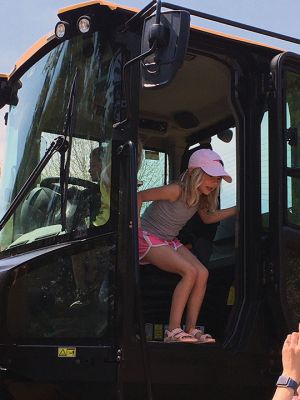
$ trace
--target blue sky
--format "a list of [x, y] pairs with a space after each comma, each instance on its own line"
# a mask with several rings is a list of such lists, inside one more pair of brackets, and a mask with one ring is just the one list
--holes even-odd
[[[0, 72], [9, 72], [18, 58], [36, 41], [42, 36], [53, 29], [57, 20], [57, 9], [79, 2], [75, 0], [20, 0], [16, 3], [10, 0], [0, 0], [1, 15], [6, 17], [1, 19], [0, 30]], [[217, 15], [226, 18], [231, 19], [300, 38], [300, 26], [299, 22], [300, 6], [299, 0], [194, 0], [179, 0], [174, 2], [203, 12]], [[197, 23], [223, 31], [240, 34], [239, 30], [209, 23], [197, 18]], [[148, 0], [120, 0], [116, 3], [141, 8], [147, 4]], [[272, 43], [270, 39], [243, 32], [243, 36], [260, 40], [265, 42]], [[300, 46], [288, 46], [292, 50], [300, 52]], [[285, 46], [284, 42], [278, 41], [276, 44], [280, 47]]]
[[[7, 73], [11, 71], [15, 63], [28, 48], [42, 36], [53, 30], [58, 19], [57, 14], [58, 9], [79, 2], [75, 0], [20, 0], [16, 2], [9, 0], [0, 0], [1, 17], [0, 34], [0, 73]], [[212, 14], [269, 30], [300, 38], [300, 26], [299, 22], [300, 8], [300, 0], [188, 0], [179, 0], [173, 3], [183, 5], [207, 13]], [[239, 35], [300, 53], [300, 46], [286, 43], [221, 25], [196, 18], [193, 23], [228, 33]], [[118, 0], [118, 4], [141, 8], [146, 5], [149, 1], [135, 0]], [[2, 161], [1, 148], [3, 149], [3, 109], [0, 113], [0, 166]]]

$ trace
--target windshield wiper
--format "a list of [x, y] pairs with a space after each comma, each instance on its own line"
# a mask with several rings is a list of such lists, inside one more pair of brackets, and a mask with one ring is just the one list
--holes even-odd
[[67, 160], [65, 160], [65, 153], [70, 147], [71, 149], [74, 126], [75, 96], [76, 92], [78, 71], [76, 70], [72, 84], [65, 117], [63, 129], [63, 135], [54, 139], [49, 148], [28, 178], [4, 215], [0, 222], [0, 232], [20, 204], [22, 202], [32, 186], [44, 168], [56, 152], [61, 153], [60, 174], [61, 209], [61, 220], [62, 230], [64, 231], [66, 227], [66, 215], [67, 193], [67, 178], [69, 174], [70, 162], [70, 151], [68, 151]]
[[0, 232], [5, 225], [16, 209], [25, 197], [36, 180], [44, 168], [56, 152], [60, 152], [61, 154], [65, 153], [69, 145], [64, 136], [60, 136], [55, 139], [52, 142], [42, 158], [30, 175], [24, 184], [6, 212], [0, 222]]
[[60, 168], [60, 182], [61, 204], [61, 219], [62, 231], [66, 230], [66, 217], [67, 197], [68, 181], [70, 166], [70, 162], [72, 143], [73, 134], [74, 132], [75, 120], [74, 116], [76, 112], [76, 97], [77, 87], [78, 73], [78, 69], [76, 69], [72, 84], [65, 117], [63, 129], [63, 135], [66, 142], [68, 138], [68, 148], [67, 157], [65, 157], [65, 153], [61, 153]]

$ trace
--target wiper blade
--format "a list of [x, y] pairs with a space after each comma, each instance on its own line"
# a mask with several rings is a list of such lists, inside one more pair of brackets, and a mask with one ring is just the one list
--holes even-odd
[[68, 181], [70, 166], [70, 160], [72, 144], [73, 133], [74, 133], [75, 120], [74, 116], [76, 112], [76, 94], [77, 90], [78, 70], [76, 69], [72, 84], [65, 117], [63, 131], [63, 135], [66, 142], [68, 137], [68, 141], [69, 145], [66, 160], [65, 159], [65, 153], [61, 154], [60, 171], [60, 182], [61, 204], [61, 219], [62, 231], [66, 230], [66, 218], [67, 196]]
[[56, 152], [61, 152], [59, 153], [64, 154], [68, 147], [68, 143], [64, 136], [59, 136], [51, 142], [50, 146], [40, 161], [30, 175], [15, 198], [6, 212], [0, 222], [0, 231], [1, 231], [16, 209], [23, 200], [38, 177], [44, 168], [48, 163], [52, 157]]

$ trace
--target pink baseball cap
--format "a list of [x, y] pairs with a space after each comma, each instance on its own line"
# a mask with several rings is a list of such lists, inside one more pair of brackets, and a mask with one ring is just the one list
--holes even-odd
[[199, 149], [193, 153], [190, 157], [188, 165], [189, 170], [200, 167], [203, 171], [209, 175], [214, 176], [220, 176], [226, 181], [230, 183], [232, 182], [232, 178], [225, 170], [223, 166], [223, 162], [220, 156], [215, 152], [209, 149]]

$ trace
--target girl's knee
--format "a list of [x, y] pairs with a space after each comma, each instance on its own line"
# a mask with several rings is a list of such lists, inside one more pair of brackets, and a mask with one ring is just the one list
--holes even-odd
[[197, 278], [203, 282], [204, 281], [206, 282], [207, 281], [209, 276], [209, 272], [207, 268], [202, 265], [201, 264], [201, 268], [198, 268], [197, 271]]
[[189, 266], [189, 267], [185, 269], [183, 276], [184, 277], [192, 282], [195, 282], [197, 278], [198, 274], [197, 269], [192, 265]]

